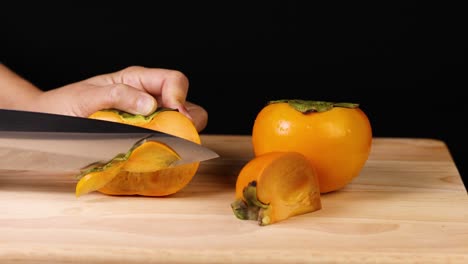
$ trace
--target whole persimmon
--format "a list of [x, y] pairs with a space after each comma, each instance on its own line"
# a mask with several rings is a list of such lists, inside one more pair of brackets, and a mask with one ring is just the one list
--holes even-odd
[[[188, 184], [197, 172], [200, 162], [186, 164], [170, 168], [170, 164], [181, 158], [170, 147], [158, 142], [145, 142], [129, 151], [124, 157], [117, 157], [109, 163], [97, 168], [93, 168], [81, 174], [76, 191], [77, 196], [96, 190], [102, 193], [112, 195], [166, 196], [178, 192]], [[121, 123], [138, 126], [174, 135], [201, 145], [201, 140], [199, 134], [191, 120], [177, 110], [160, 108], [149, 116], [134, 115], [116, 110], [101, 110], [92, 114], [89, 118]], [[152, 159], [151, 163], [147, 162]]]
[[253, 149], [256, 156], [269, 152], [282, 151], [293, 151], [301, 153], [307, 157], [317, 171], [321, 193], [327, 193], [341, 189], [359, 175], [370, 154], [372, 142], [372, 130], [369, 118], [357, 104], [351, 103], [338, 103], [319, 101], [297, 100], [277, 100], [268, 102], [266, 106], [260, 110], [255, 119], [252, 131], [252, 139]]

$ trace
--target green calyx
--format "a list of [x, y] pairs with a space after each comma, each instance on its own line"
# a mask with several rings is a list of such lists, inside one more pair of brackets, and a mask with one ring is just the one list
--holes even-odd
[[146, 116], [137, 114], [133, 114], [119, 110], [115, 109], [108, 109], [102, 110], [100, 111], [110, 112], [118, 114], [121, 118], [127, 121], [133, 122], [142, 121], [149, 121], [153, 119], [157, 114], [162, 112], [165, 111], [178, 111], [177, 109], [161, 107], [157, 108], [154, 112], [149, 115]]
[[270, 206], [259, 201], [257, 197], [257, 192], [256, 181], [251, 181], [243, 190], [243, 195], [244, 199], [238, 199], [231, 203], [231, 207], [235, 215], [238, 219], [245, 220], [257, 220], [260, 225], [268, 225], [270, 222], [270, 218], [268, 217], [266, 212], [269, 211]]
[[298, 111], [302, 113], [317, 112], [323, 112], [328, 111], [335, 107], [352, 108], [358, 108], [359, 104], [356, 103], [340, 102], [314, 101], [312, 100], [289, 99], [283, 99], [281, 100], [275, 100], [268, 102], [268, 104], [281, 103], [288, 103], [292, 107]]

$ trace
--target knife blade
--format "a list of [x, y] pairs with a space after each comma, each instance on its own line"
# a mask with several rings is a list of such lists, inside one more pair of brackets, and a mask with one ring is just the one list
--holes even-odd
[[0, 109], [0, 170], [43, 171], [50, 171], [77, 172], [97, 162], [107, 162], [118, 154], [127, 152], [137, 143], [143, 140], [153, 140], [167, 144], [179, 154], [182, 159], [171, 166], [176, 166], [194, 162], [199, 162], [219, 157], [217, 153], [212, 150], [194, 142], [162, 132], [131, 125], [108, 121], [79, 117], [28, 111]]

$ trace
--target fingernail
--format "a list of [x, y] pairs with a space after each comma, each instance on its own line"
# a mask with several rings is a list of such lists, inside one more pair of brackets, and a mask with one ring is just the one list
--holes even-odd
[[137, 106], [136, 112], [142, 115], [148, 115], [154, 112], [156, 108], [156, 102], [154, 98], [152, 96], [148, 95], [141, 95], [137, 100]]
[[186, 105], [182, 105], [180, 106], [179, 106], [178, 110], [186, 116], [191, 120], [193, 120], [193, 119], [190, 114], [188, 110], [185, 106]]

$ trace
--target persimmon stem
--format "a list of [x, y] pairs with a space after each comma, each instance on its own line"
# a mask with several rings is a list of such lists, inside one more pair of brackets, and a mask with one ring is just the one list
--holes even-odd
[[244, 188], [243, 193], [244, 199], [238, 199], [231, 203], [231, 207], [236, 217], [242, 220], [257, 220], [261, 223], [265, 222], [263, 215], [263, 211], [269, 208], [269, 205], [263, 203], [258, 200], [256, 190], [256, 181], [252, 181]]
[[256, 181], [252, 181], [245, 187], [243, 191], [243, 195], [245, 200], [249, 206], [254, 206], [256, 207], [265, 209], [269, 207], [258, 200], [257, 195]]

